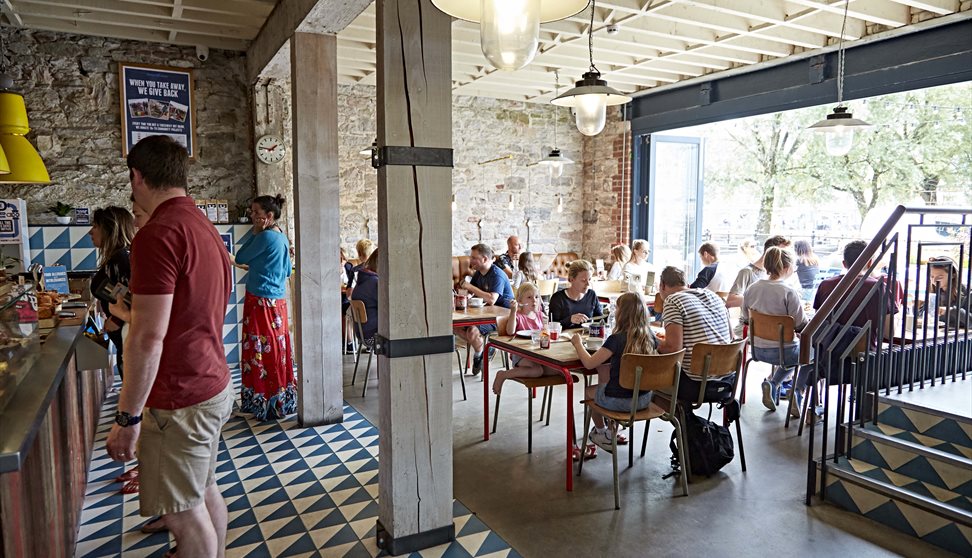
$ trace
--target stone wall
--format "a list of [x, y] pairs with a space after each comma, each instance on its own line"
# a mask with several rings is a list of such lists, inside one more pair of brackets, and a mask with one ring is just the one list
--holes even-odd
[[205, 64], [196, 59], [194, 47], [188, 47], [3, 27], [8, 73], [15, 79], [15, 87], [24, 94], [31, 131], [27, 138], [36, 146], [53, 180], [49, 185], [0, 185], [0, 198], [22, 197], [28, 201], [29, 221], [34, 224], [54, 222], [47, 206], [59, 201], [78, 207], [130, 206], [128, 172], [122, 153], [117, 71], [119, 61], [153, 64], [193, 69], [196, 126], [197, 156], [190, 169], [190, 195], [202, 198], [229, 199], [231, 207], [253, 196], [254, 182], [250, 93], [245, 83], [244, 54], [213, 49]]
[[[453, 137], [454, 153], [453, 189], [456, 199], [452, 233], [454, 254], [463, 254], [480, 239], [495, 248], [505, 250], [505, 238], [511, 234], [518, 234], [525, 245], [529, 237], [531, 250], [545, 253], [582, 250], [584, 195], [582, 185], [584, 138], [575, 129], [569, 111], [548, 104], [526, 103], [458, 95], [453, 101]], [[341, 187], [341, 236], [343, 245], [350, 250], [358, 239], [367, 237], [377, 242], [377, 174], [370, 164], [370, 156], [359, 153], [371, 145], [376, 136], [375, 87], [359, 85], [354, 86], [340, 85], [338, 91], [340, 179]], [[534, 164], [553, 147], [555, 117], [557, 121], [560, 149], [578, 164], [566, 166], [561, 178], [551, 179], [543, 168]], [[256, 174], [260, 193], [274, 191], [284, 182], [288, 199], [292, 192], [292, 177], [286, 177], [279, 171], [265, 173], [261, 163]], [[270, 106], [289, 105], [289, 93], [286, 87], [272, 88]], [[482, 165], [478, 163], [508, 155], [513, 157]], [[285, 116], [284, 128], [289, 128], [289, 110], [279, 113]], [[563, 212], [557, 210], [562, 195]], [[510, 194], [515, 208], [509, 210]], [[284, 138], [290, 148], [290, 133]], [[257, 114], [261, 101], [257, 92]], [[531, 222], [528, 236], [527, 219]]]

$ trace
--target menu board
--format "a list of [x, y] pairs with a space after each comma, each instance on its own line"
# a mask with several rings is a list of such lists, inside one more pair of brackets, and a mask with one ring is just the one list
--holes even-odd
[[131, 147], [144, 137], [155, 135], [169, 135], [186, 148], [191, 159], [195, 157], [195, 128], [191, 70], [169, 67], [145, 65], [119, 62], [119, 83], [122, 129], [122, 155], [126, 156]]
[[19, 200], [6, 200], [0, 199], [0, 244], [19, 244], [23, 242], [23, 231], [21, 227], [22, 217]]

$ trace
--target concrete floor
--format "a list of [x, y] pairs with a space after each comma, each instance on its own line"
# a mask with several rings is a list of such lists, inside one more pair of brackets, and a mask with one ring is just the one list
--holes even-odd
[[[535, 422], [533, 454], [526, 454], [526, 390], [516, 383], [505, 384], [498, 432], [483, 443], [482, 381], [466, 375], [467, 401], [463, 401], [457, 372], [454, 368], [454, 495], [525, 557], [542, 557], [565, 553], [576, 556], [651, 557], [715, 555], [762, 556], [770, 555], [809, 556], [953, 556], [940, 549], [829, 504], [804, 505], [807, 459], [806, 430], [802, 439], [797, 437], [795, 425], [784, 431], [782, 412], [770, 413], [761, 405], [759, 384], [768, 369], [755, 364], [750, 369], [748, 392], [750, 399], [741, 411], [748, 472], [741, 471], [736, 447], [736, 460], [710, 479], [699, 478], [689, 485], [689, 497], [681, 497], [675, 479], [661, 479], [670, 468], [668, 443], [672, 428], [663, 421], [652, 421], [646, 458], [635, 457], [634, 468], [627, 469], [627, 446], [620, 450], [622, 510], [613, 510], [611, 455], [600, 450], [597, 458], [585, 463], [582, 477], [575, 477], [573, 493], [564, 491], [565, 388], [556, 388], [550, 427]], [[356, 388], [349, 388], [353, 359], [345, 356], [345, 400], [376, 425], [378, 421], [378, 399], [374, 371], [366, 399], [361, 399], [361, 369]], [[579, 433], [583, 414], [579, 403], [575, 405]], [[634, 436], [640, 451], [641, 427]], [[539, 412], [539, 396], [535, 401], [535, 417]], [[501, 365], [497, 355], [493, 367]]]

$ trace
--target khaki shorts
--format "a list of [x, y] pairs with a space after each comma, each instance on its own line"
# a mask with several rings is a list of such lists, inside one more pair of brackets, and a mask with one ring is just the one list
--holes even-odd
[[211, 399], [189, 407], [172, 410], [146, 408], [138, 445], [140, 516], [164, 515], [186, 511], [204, 503], [206, 489], [215, 483], [215, 473], [221, 429], [231, 415], [234, 398], [233, 385], [231, 381], [223, 391]]

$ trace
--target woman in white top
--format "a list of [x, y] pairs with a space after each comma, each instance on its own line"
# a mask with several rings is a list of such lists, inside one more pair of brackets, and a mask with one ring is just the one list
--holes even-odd
[[614, 260], [607, 277], [608, 280], [623, 280], [624, 278], [623, 266], [631, 259], [631, 249], [626, 245], [622, 244], [618, 244], [611, 249], [611, 253]]
[[648, 242], [642, 239], [632, 241], [631, 258], [623, 267], [623, 271], [626, 278], [637, 276], [642, 286], [646, 285], [649, 273], [654, 273], [655, 269], [647, 260], [650, 253], [650, 248]]
[[537, 284], [540, 278], [540, 274], [532, 252], [527, 251], [520, 254], [518, 261], [518, 267], [513, 273], [511, 280], [511, 285], [515, 292], [524, 283], [530, 283]]
[[[773, 315], [786, 315], [792, 317], [796, 331], [801, 331], [808, 321], [805, 314], [800, 292], [787, 282], [795, 270], [795, 256], [787, 250], [776, 247], [769, 247], [764, 254], [762, 262], [769, 278], [755, 282], [745, 291], [741, 312], [741, 318], [744, 323], [748, 323], [750, 311]], [[779, 403], [779, 393], [780, 385], [788, 375], [787, 369], [780, 366], [762, 383], [763, 395], [763, 403], [769, 410], [774, 411]], [[753, 341], [755, 359], [765, 362], [779, 362], [780, 357], [779, 340], [755, 337]], [[784, 345], [783, 362], [790, 367], [799, 363], [799, 343], [797, 339]], [[798, 378], [794, 389], [801, 390], [803, 378]], [[799, 404], [793, 407], [799, 418]]]

